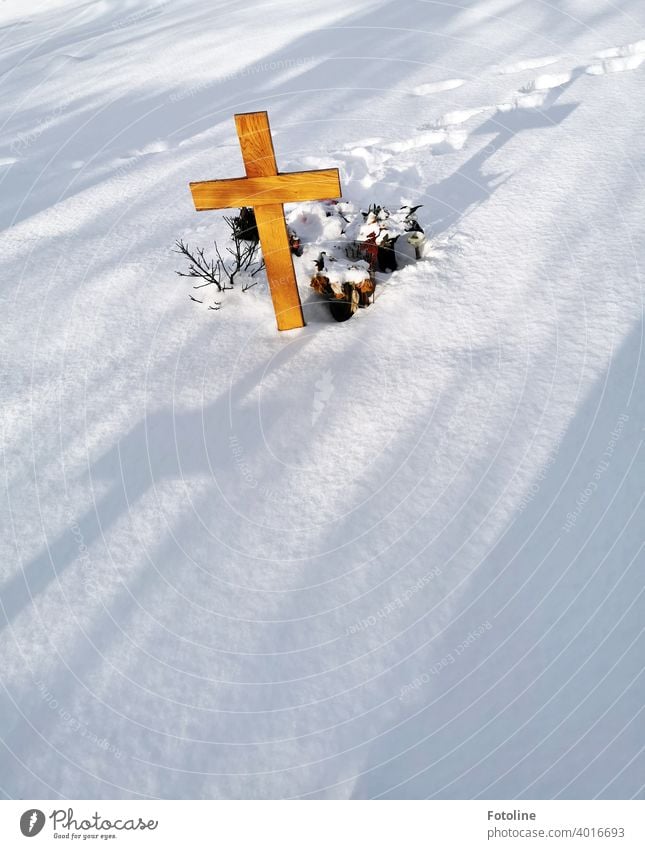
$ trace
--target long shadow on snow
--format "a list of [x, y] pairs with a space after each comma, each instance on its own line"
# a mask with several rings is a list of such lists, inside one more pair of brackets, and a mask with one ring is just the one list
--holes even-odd
[[[79, 110], [74, 100], [65, 107], [70, 112], [55, 129], [51, 142], [45, 145], [43, 129], [52, 118], [51, 107], [37, 109], [20, 116], [20, 125], [12, 129], [28, 138], [35, 133], [39, 145], [25, 149], [30, 158], [11, 167], [2, 178], [3, 196], [8, 200], [1, 217], [5, 225], [17, 222], [105, 180], [104, 166], [135, 149], [145, 148], [159, 139], [166, 139], [174, 146], [229, 119], [234, 111], [249, 111], [255, 108], [270, 108], [275, 125], [288, 124], [291, 112], [282, 104], [301, 89], [303, 102], [299, 104], [298, 121], [319, 120], [336, 102], [339, 89], [330, 85], [341, 67], [351, 76], [354, 88], [365, 90], [359, 102], [366, 115], [370, 113], [370, 100], [378, 100], [379, 88], [375, 89], [369, 61], [361, 61], [361, 51], [369, 58], [395, 48], [405, 57], [409, 41], [415, 38], [415, 30], [397, 31], [400, 13], [394, 0], [385, 0], [365, 13], [347, 15], [335, 23], [299, 37], [280, 49], [261, 57], [260, 66], [294, 69], [298, 72], [284, 84], [285, 91], [276, 91], [273, 82], [266, 82], [252, 63], [229, 75], [224, 67], [222, 76], [211, 85], [197, 86], [186, 92], [161, 91], [144, 96], [125, 95], [96, 109], [88, 102]], [[102, 169], [100, 175], [88, 168], [75, 172], [61, 190], [61, 171], [56, 169], [56, 159], [87, 159]], [[388, 74], [388, 86], [398, 84], [417, 66], [403, 60], [393, 63]], [[442, 7], [438, 23], [436, 8], [425, 7], [420, 14], [427, 15], [433, 26], [444, 23], [462, 8]], [[446, 40], [436, 36], [432, 39], [434, 60], [446, 49]], [[24, 195], [24, 189], [46, 164], [47, 168], [39, 177], [35, 194]], [[96, 133], [96, 119], [112, 127], [109, 141], [105, 143], [104, 132]], [[325, 87], [321, 88], [320, 62], [327, 63], [334, 73], [325, 75]], [[314, 68], [299, 68], [297, 62], [304, 59], [317, 62]], [[114, 172], [130, 166], [127, 161], [114, 164]], [[199, 17], [194, 17], [195, 32], [201, 32]], [[121, 33], [122, 28], [113, 26], [113, 32]], [[201, 179], [200, 174], [192, 174], [190, 179]], [[395, 32], [385, 29], [390, 22]], [[373, 25], [377, 15], [379, 26]], [[138, 22], [145, 28], [146, 20]], [[169, 127], [179, 129], [169, 133]]]
[[[141, 496], [157, 483], [169, 478], [180, 479], [184, 476], [203, 472], [211, 467], [212, 460], [208, 451], [208, 435], [216, 436], [227, 423], [231, 412], [262, 379], [266, 367], [264, 363], [231, 386], [228, 392], [207, 406], [179, 414], [170, 406], [146, 417], [90, 468], [90, 477], [105, 480], [117, 479], [117, 483], [80, 518], [76, 519], [78, 527], [75, 537], [70, 528], [27, 564], [0, 589], [0, 601], [6, 621], [10, 622], [26, 607], [34, 603], [34, 598], [78, 557], [78, 541], [79, 533], [88, 548], [97, 540], [122, 516], [128, 513]], [[301, 347], [284, 356], [294, 356]]]

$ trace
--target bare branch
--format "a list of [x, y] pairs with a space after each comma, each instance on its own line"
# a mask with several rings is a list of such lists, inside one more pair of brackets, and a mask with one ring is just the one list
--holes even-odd
[[[241, 210], [240, 216], [236, 217], [223, 216], [231, 232], [231, 244], [225, 247], [226, 260], [223, 255], [218, 244], [214, 242], [215, 259], [210, 259], [206, 256], [204, 248], [196, 247], [192, 249], [180, 239], [175, 244], [174, 252], [184, 256], [188, 261], [188, 269], [175, 272], [180, 276], [200, 279], [204, 282], [192, 288], [199, 289], [213, 284], [220, 291], [233, 288], [236, 276], [241, 272], [248, 272], [253, 279], [265, 267], [264, 258], [259, 258], [259, 243], [257, 239], [249, 238], [249, 234], [255, 226], [255, 220], [251, 210]], [[258, 281], [243, 283], [242, 287], [243, 291], [255, 285]]]
[[197, 248], [195, 252], [191, 251], [190, 247], [181, 240], [177, 240], [174, 252], [185, 256], [189, 261], [189, 267], [187, 272], [177, 271], [179, 276], [198, 278], [205, 280], [207, 284], [214, 284], [220, 292], [222, 287], [217, 265], [212, 261], [206, 259], [203, 249]]

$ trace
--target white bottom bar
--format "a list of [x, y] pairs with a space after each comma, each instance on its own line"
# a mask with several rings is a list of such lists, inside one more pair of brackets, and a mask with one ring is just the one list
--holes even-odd
[[640, 801], [394, 801], [382, 802], [360, 801], [29, 801], [7, 801], [0, 804], [0, 847], [28, 846], [24, 838], [35, 837], [34, 846], [98, 845], [195, 848], [219, 846], [234, 849], [279, 846], [283, 849], [322, 849], [420, 847], [472, 849], [476, 847], [554, 847], [566, 841], [570, 846], [639, 849], [645, 848], [645, 803]]

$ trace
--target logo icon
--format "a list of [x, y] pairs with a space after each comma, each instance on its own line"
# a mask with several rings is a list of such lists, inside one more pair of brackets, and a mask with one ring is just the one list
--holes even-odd
[[37, 809], [31, 809], [24, 812], [20, 820], [20, 827], [22, 834], [26, 837], [32, 837], [37, 835], [43, 829], [45, 822], [45, 814], [41, 811]]

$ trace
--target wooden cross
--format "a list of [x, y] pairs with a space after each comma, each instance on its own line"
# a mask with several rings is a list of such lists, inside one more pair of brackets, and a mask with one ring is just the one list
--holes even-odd
[[284, 203], [340, 198], [341, 190], [338, 169], [286, 173], [278, 173], [267, 113], [263, 112], [235, 114], [235, 121], [247, 177], [189, 183], [197, 211], [237, 207], [253, 207], [279, 331], [305, 326], [289, 242], [283, 207]]

